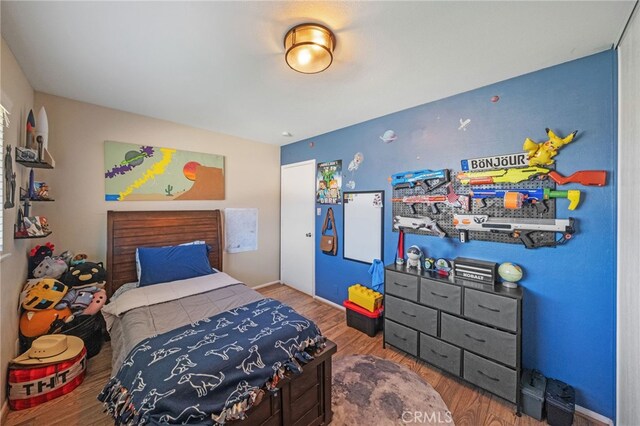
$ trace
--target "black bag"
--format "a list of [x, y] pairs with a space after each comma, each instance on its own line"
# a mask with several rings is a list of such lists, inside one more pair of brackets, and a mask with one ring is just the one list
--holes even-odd
[[105, 340], [104, 338], [106, 329], [106, 324], [101, 313], [98, 313], [94, 315], [78, 315], [70, 322], [65, 324], [60, 331], [61, 334], [72, 335], [81, 338], [83, 341], [87, 350], [87, 359], [91, 358], [99, 353]]

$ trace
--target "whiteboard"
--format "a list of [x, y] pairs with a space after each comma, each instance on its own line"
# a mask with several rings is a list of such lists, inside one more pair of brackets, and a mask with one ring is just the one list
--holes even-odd
[[344, 259], [370, 263], [375, 259], [383, 259], [383, 215], [384, 191], [374, 191], [344, 192], [343, 199], [343, 218], [344, 222], [343, 233], [343, 255]]
[[258, 249], [258, 243], [257, 239], [258, 231], [258, 208], [225, 208], [225, 249], [227, 253], [236, 253], [250, 251], [254, 251]]

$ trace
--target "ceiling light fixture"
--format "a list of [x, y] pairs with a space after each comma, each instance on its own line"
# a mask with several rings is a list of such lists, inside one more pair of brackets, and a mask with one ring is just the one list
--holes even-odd
[[295, 26], [288, 31], [284, 39], [284, 46], [286, 50], [285, 59], [290, 68], [301, 73], [310, 74], [322, 72], [330, 66], [333, 60], [333, 52], [335, 47], [336, 41], [334, 34], [327, 28], [318, 24], [306, 23]]

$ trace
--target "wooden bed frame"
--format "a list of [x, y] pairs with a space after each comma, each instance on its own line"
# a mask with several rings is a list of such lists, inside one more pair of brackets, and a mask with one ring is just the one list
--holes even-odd
[[[137, 247], [154, 247], [175, 245], [196, 240], [204, 240], [212, 249], [209, 255], [210, 265], [222, 272], [223, 263], [222, 254], [223, 234], [220, 210], [197, 210], [195, 211], [108, 211], [107, 216], [108, 227], [107, 234], [107, 279], [106, 290], [109, 297], [123, 284], [137, 281], [135, 251]], [[331, 402], [331, 358], [337, 349], [335, 343], [327, 340], [327, 346], [314, 360], [304, 366], [304, 372], [298, 376], [285, 377], [278, 385], [279, 392], [265, 396], [262, 402], [250, 409], [245, 420], [228, 423], [236, 426], [263, 425], [300, 426], [322, 425], [330, 423], [332, 417]]]

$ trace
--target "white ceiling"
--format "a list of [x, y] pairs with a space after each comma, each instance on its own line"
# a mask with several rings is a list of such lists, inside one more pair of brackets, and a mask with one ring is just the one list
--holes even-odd
[[[617, 41], [632, 10], [634, 1], [430, 2], [13, 2], [2, 1], [1, 32], [35, 90], [254, 140], [282, 145], [611, 48]], [[320, 22], [335, 30], [337, 41], [334, 63], [327, 71], [316, 75], [303, 75], [290, 70], [284, 62], [282, 40], [288, 28], [306, 21]], [[294, 137], [282, 137], [281, 132], [289, 131]]]

